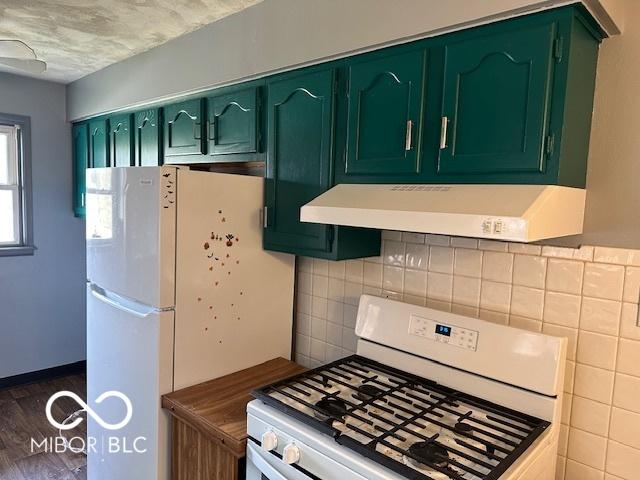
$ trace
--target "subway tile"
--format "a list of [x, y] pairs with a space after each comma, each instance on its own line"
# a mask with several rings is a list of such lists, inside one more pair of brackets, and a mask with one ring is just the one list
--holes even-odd
[[354, 329], [356, 325], [357, 319], [357, 313], [358, 309], [356, 305], [343, 304], [343, 326], [347, 328]]
[[454, 252], [453, 248], [448, 247], [430, 246], [430, 253], [428, 270], [434, 272], [452, 274], [453, 272]]
[[367, 285], [363, 285], [363, 294], [371, 295], [375, 296], [382, 297], [382, 288], [380, 287], [376, 287]]
[[480, 303], [480, 296], [481, 280], [477, 278], [468, 277], [457, 275], [453, 277], [453, 303], [463, 305], [478, 307]]
[[555, 258], [549, 258], [547, 267], [546, 288], [553, 291], [575, 294], [581, 294], [584, 263], [571, 260], [566, 260]]
[[363, 281], [364, 285], [377, 287], [381, 288], [383, 284], [383, 266], [380, 264], [364, 262], [363, 271]]
[[313, 296], [311, 304], [311, 315], [315, 317], [326, 319], [327, 313], [327, 304], [328, 300], [326, 297], [322, 298]]
[[344, 310], [343, 303], [332, 300], [328, 300], [327, 315], [327, 320], [332, 323], [336, 324], [341, 325], [343, 324], [344, 314]]
[[567, 458], [564, 480], [602, 480], [604, 476], [604, 472], [602, 471], [577, 462], [571, 459]]
[[478, 248], [482, 250], [488, 251], [503, 252], [508, 252], [508, 242], [503, 242], [490, 240], [480, 239], [478, 244]]
[[334, 278], [341, 279], [345, 279], [345, 274], [346, 262], [342, 261], [333, 261], [329, 263], [329, 277]]
[[606, 404], [610, 404], [612, 399], [614, 378], [614, 372], [581, 364], [577, 364], [575, 373], [574, 390], [575, 395], [597, 401]]
[[415, 244], [406, 244], [406, 248], [405, 252], [406, 258], [405, 262], [407, 268], [418, 269], [426, 270], [428, 268], [429, 256], [429, 246], [422, 244], [423, 245]]
[[575, 360], [577, 347], [577, 342], [578, 330], [576, 329], [563, 326], [555, 325], [547, 323], [543, 323], [543, 328], [542, 332], [545, 334], [561, 337], [567, 338], [568, 342], [567, 347], [567, 358], [572, 361]]
[[496, 311], [483, 309], [481, 308], [479, 312], [479, 318], [493, 323], [504, 325], [509, 325], [509, 314], [504, 312], [498, 312]]
[[420, 297], [426, 297], [427, 291], [427, 272], [422, 270], [418, 270], [406, 269], [404, 272], [404, 293]]
[[383, 249], [383, 263], [386, 265], [401, 266], [405, 266], [405, 244], [401, 242], [391, 241], [385, 241]]
[[542, 246], [542, 255], [547, 257], [558, 258], [569, 259], [573, 258], [574, 254], [574, 249], [570, 248], [563, 247], [547, 246]]
[[482, 267], [482, 260], [483, 252], [479, 250], [475, 250], [458, 248], [455, 249], [454, 272], [457, 275], [461, 275], [479, 278], [481, 277]]
[[329, 262], [328, 260], [320, 259], [313, 259], [313, 273], [317, 275], [321, 275], [328, 276], [329, 266]]
[[318, 340], [326, 340], [327, 320], [322, 318], [312, 317], [311, 324], [311, 337]]
[[584, 270], [583, 291], [583, 295], [593, 297], [620, 301], [622, 299], [625, 269], [623, 266], [615, 265], [592, 263], [587, 263]]
[[306, 314], [311, 314], [312, 306], [312, 296], [309, 294], [297, 294], [297, 301], [296, 312]]
[[338, 360], [346, 356], [343, 352], [343, 349], [337, 345], [327, 344], [326, 347], [326, 362], [333, 362]]
[[625, 480], [621, 477], [615, 476], [607, 473], [605, 471], [605, 475], [604, 480]]
[[617, 337], [585, 331], [579, 331], [577, 351], [577, 361], [583, 364], [611, 370], [615, 368], [618, 339]]
[[338, 346], [342, 347], [342, 332], [343, 326], [331, 322], [327, 322], [326, 329], [326, 339], [327, 343]]
[[326, 342], [322, 341], [312, 338], [310, 341], [310, 358], [319, 362], [325, 362], [326, 356]]
[[545, 295], [544, 314], [544, 321], [548, 323], [576, 328], [579, 326], [581, 303], [581, 297], [577, 295], [568, 294], [557, 292], [546, 291]]
[[465, 316], [473, 318], [479, 318], [479, 307], [475, 307], [466, 305], [455, 304], [455, 303], [451, 305], [451, 312], [456, 314]]
[[308, 257], [297, 257], [296, 260], [296, 266], [298, 271], [303, 272], [312, 273], [313, 271], [313, 259]]
[[446, 312], [450, 312], [452, 308], [452, 306], [451, 302], [427, 298], [426, 302], [426, 306], [429, 308]]
[[354, 353], [357, 349], [357, 342], [358, 338], [356, 335], [354, 330], [349, 328], [343, 328], [343, 333], [342, 344], [344, 348]]
[[403, 268], [387, 265], [385, 265], [383, 269], [383, 289], [398, 292], [402, 292], [404, 287], [404, 274], [405, 270]]
[[543, 314], [544, 294], [543, 290], [516, 285], [512, 287], [512, 289], [510, 313], [515, 315], [538, 320], [542, 320]]
[[595, 247], [594, 256], [594, 261], [610, 264], [626, 265], [630, 264], [633, 253], [632, 251], [626, 249], [605, 247]]
[[402, 239], [402, 232], [398, 231], [383, 230], [381, 234], [381, 238], [384, 240], [398, 241], [399, 243]]
[[303, 355], [308, 357], [310, 353], [310, 340], [311, 340], [309, 336], [298, 333], [296, 336], [296, 353]]
[[640, 449], [640, 414], [614, 407], [611, 413], [611, 423], [609, 433], [609, 438], [613, 440], [636, 449]]
[[297, 286], [297, 292], [299, 293], [312, 294], [312, 274], [307, 272], [300, 271], [296, 276]]
[[512, 281], [514, 254], [509, 253], [486, 251], [483, 256], [482, 278], [488, 280], [498, 282], [511, 283]]
[[497, 312], [508, 313], [510, 308], [511, 292], [512, 286], [509, 284], [482, 280], [481, 287], [481, 296], [480, 303], [481, 309], [491, 310]]
[[616, 475], [626, 480], [637, 480], [640, 469], [640, 450], [635, 449], [617, 442], [609, 440], [607, 452], [606, 472]]
[[402, 292], [400, 292], [389, 290], [382, 290], [382, 297], [397, 301], [402, 301], [403, 296]]
[[368, 257], [363, 260], [366, 262], [371, 263], [382, 264], [383, 262], [383, 256], [382, 258], [383, 250], [383, 246], [381, 246], [381, 255], [376, 256], [372, 257]]
[[448, 302], [451, 302], [452, 298], [453, 284], [453, 275], [434, 272], [428, 272], [427, 289], [427, 298], [433, 300]]
[[638, 304], [628, 303], [623, 303], [621, 317], [620, 336], [630, 339], [640, 340], [640, 326], [638, 326]]
[[308, 356], [303, 355], [299, 353], [295, 353], [295, 361], [300, 365], [306, 368], [311, 368], [310, 360]]
[[611, 406], [578, 396], [573, 396], [571, 419], [571, 426], [600, 436], [607, 436], [611, 411]]
[[534, 255], [538, 256], [541, 255], [541, 251], [542, 247], [539, 245], [535, 245], [523, 243], [508, 243], [508, 251], [511, 253], [527, 255]]
[[360, 258], [355, 260], [347, 260], [345, 267], [345, 280], [349, 282], [362, 283], [363, 279], [363, 267], [364, 263]]
[[296, 329], [298, 333], [309, 336], [311, 333], [311, 316], [297, 311], [296, 314]]
[[576, 260], [584, 261], [588, 262], [592, 262], [594, 258], [594, 246], [582, 246], [579, 248], [573, 250], [573, 259]]
[[616, 372], [617, 372], [640, 377], [640, 341], [636, 341], [627, 339], [620, 339], [619, 344], [617, 364]]
[[351, 305], [358, 306], [360, 298], [363, 292], [363, 285], [360, 283], [349, 282], [345, 282], [344, 298], [344, 302]]
[[425, 243], [425, 234], [421, 233], [407, 232], [402, 232], [402, 241], [406, 243], [423, 244]]
[[406, 293], [405, 293], [402, 298], [403, 302], [415, 305], [421, 306], [425, 306], [426, 304], [426, 297], [422, 296], [413, 295]]
[[453, 247], [472, 249], [478, 249], [478, 240], [473, 238], [459, 237], [451, 237], [450, 244]]
[[445, 235], [441, 235], [427, 234], [425, 238], [425, 243], [430, 245], [445, 246], [449, 246], [450, 244], [450, 237]]
[[618, 336], [622, 306], [621, 302], [609, 300], [587, 297], [583, 297], [581, 309], [580, 328], [585, 330]]
[[573, 428], [570, 428], [567, 458], [599, 470], [604, 470], [605, 464], [606, 442], [606, 438]]
[[[640, 377], [632, 376], [616, 372], [613, 399], [613, 405], [633, 412], [640, 413]], [[637, 433], [640, 437], [640, 432]]]
[[325, 276], [315, 275], [314, 273], [312, 284], [312, 294], [317, 297], [321, 297], [326, 298], [328, 297], [328, 287], [329, 277]]
[[546, 257], [527, 255], [515, 255], [514, 261], [513, 280], [514, 285], [520, 285], [535, 288], [544, 288], [546, 276], [547, 259]]
[[640, 300], [640, 267], [626, 267], [626, 270], [624, 283], [623, 300], [627, 302], [638, 304]]

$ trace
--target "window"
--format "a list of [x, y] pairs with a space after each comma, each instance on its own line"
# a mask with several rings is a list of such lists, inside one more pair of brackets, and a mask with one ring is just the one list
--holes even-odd
[[31, 237], [30, 182], [29, 154], [30, 124], [28, 117], [0, 114], [0, 255], [11, 255], [32, 254], [34, 250]]

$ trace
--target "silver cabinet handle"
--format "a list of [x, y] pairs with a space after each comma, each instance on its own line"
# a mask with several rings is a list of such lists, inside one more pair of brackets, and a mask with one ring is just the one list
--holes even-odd
[[84, 207], [85, 207], [85, 193], [81, 193], [81, 206]]
[[201, 140], [201, 135], [199, 134], [198, 133], [199, 128], [200, 130], [201, 124], [198, 122], [194, 122], [193, 125], [193, 138], [196, 140]]
[[412, 120], [408, 120], [406, 124], [405, 148], [405, 151], [408, 151], [412, 149], [412, 132], [413, 124]]
[[267, 228], [268, 226], [268, 207], [266, 206], [264, 206], [263, 211], [263, 228]]
[[447, 135], [448, 121], [449, 123], [448, 117], [444, 116], [441, 119], [441, 126], [440, 145], [440, 149], [443, 149], [447, 148]]

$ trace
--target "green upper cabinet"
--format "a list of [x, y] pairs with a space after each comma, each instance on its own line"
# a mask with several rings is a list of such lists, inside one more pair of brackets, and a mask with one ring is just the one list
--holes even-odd
[[[204, 124], [203, 119], [204, 103], [204, 99], [193, 99], [169, 105], [164, 108], [164, 155], [168, 157], [174, 156], [193, 155], [201, 155], [205, 153], [205, 143], [203, 139]], [[171, 159], [174, 164], [179, 161]]]
[[118, 167], [125, 167], [133, 165], [133, 140], [132, 115], [127, 113], [118, 115], [111, 116], [109, 120], [109, 142], [111, 157], [111, 166]]
[[153, 108], [134, 113], [134, 161], [136, 166], [157, 166], [162, 165], [162, 150], [160, 128], [160, 108]]
[[107, 124], [107, 120], [103, 118], [90, 121], [89, 126], [89, 167], [94, 168], [106, 167], [110, 166], [109, 157], [109, 141]]
[[425, 63], [426, 51], [421, 49], [399, 53], [390, 53], [381, 57], [379, 52], [347, 61], [348, 95], [348, 120], [345, 173], [347, 178], [352, 175], [372, 175], [399, 176], [414, 175], [420, 173], [420, 153]]
[[441, 123], [441, 139], [438, 172], [471, 174], [486, 173], [541, 172], [544, 168], [545, 155], [544, 144], [547, 131], [554, 48], [558, 29], [554, 22], [497, 34], [487, 31], [474, 38], [445, 45], [443, 100]]
[[256, 88], [250, 88], [227, 94], [207, 97], [207, 123], [206, 127], [208, 151], [210, 155], [253, 153], [257, 152], [258, 103], [260, 90]]
[[74, 175], [73, 207], [75, 216], [80, 217], [84, 217], [85, 213], [86, 197], [86, 170], [89, 166], [89, 126], [85, 123], [73, 125], [72, 130], [73, 169]]
[[379, 232], [375, 231], [299, 222], [300, 208], [305, 204], [332, 186], [334, 121], [334, 100], [335, 69], [324, 70], [312, 69], [303, 74], [297, 73], [277, 77], [267, 83], [268, 148], [265, 192], [264, 231], [263, 241], [265, 249], [333, 259], [379, 255], [380, 240]]

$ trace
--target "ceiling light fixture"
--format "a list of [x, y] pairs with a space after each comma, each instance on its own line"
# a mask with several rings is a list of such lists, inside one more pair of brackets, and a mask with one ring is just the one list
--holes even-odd
[[10, 68], [27, 72], [33, 74], [41, 74], [46, 71], [47, 65], [44, 61], [38, 60], [34, 50], [25, 43], [19, 40], [0, 39], [0, 66], [6, 66]]

